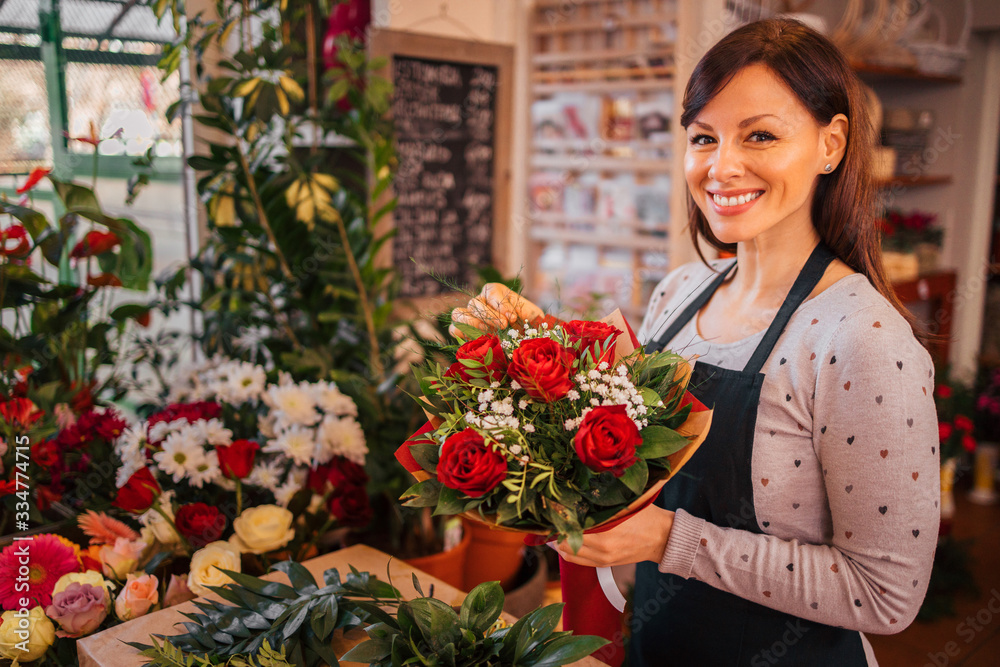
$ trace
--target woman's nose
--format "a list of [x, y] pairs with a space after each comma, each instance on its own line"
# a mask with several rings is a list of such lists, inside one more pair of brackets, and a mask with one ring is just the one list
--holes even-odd
[[718, 182], [724, 182], [743, 175], [744, 169], [742, 152], [736, 147], [731, 146], [725, 143], [719, 143], [717, 148], [712, 158], [708, 176], [712, 179]]

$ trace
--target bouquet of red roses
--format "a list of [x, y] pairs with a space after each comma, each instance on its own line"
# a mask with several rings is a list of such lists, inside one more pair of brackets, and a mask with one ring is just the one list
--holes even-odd
[[671, 352], [645, 353], [618, 311], [602, 321], [561, 321], [550, 319], [481, 335], [455, 349], [452, 364], [430, 361], [416, 372], [430, 421], [397, 451], [397, 457], [419, 481], [403, 495], [407, 506], [434, 507], [436, 514], [460, 514], [510, 530], [557, 536], [578, 550], [585, 532], [623, 519], [655, 498], [662, 485], [688, 460], [707, 434], [711, 413], [684, 390], [691, 370], [683, 358]]

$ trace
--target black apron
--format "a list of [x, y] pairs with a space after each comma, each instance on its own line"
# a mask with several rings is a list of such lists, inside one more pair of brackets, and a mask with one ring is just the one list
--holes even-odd
[[[742, 665], [757, 667], [776, 665], [851, 667], [867, 665], [860, 633], [809, 621], [771, 609], [696, 580], [658, 572], [656, 563], [642, 562], [637, 567], [629, 660], [631, 667], [660, 667], [668, 665], [723, 667]], [[715, 525], [761, 533], [754, 509], [751, 467], [757, 412], [764, 375], [760, 371], [794, 312], [813, 290], [835, 255], [821, 242], [810, 256], [764, 336], [743, 371], [729, 370], [696, 361], [688, 389], [701, 401], [714, 409], [713, 423], [705, 441], [684, 468], [664, 488], [655, 504], [670, 511], [680, 508]], [[646, 346], [647, 351], [661, 351], [708, 301], [735, 266], [735, 261], [692, 302], [660, 337]]]

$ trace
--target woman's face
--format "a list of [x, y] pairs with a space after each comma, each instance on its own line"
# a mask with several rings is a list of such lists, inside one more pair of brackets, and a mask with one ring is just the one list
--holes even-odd
[[715, 236], [724, 243], [746, 242], [764, 235], [798, 233], [812, 225], [810, 209], [818, 177], [829, 161], [835, 168], [842, 151], [831, 153], [837, 141], [830, 141], [836, 124], [846, 138], [846, 119], [839, 115], [826, 127], [820, 126], [792, 91], [766, 65], [754, 64], [743, 69], [706, 105], [688, 127], [685, 170], [688, 186], [694, 200], [705, 216]]

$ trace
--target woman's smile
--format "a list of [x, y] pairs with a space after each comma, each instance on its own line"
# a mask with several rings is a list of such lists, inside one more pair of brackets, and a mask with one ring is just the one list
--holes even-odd
[[748, 190], [734, 191], [729, 190], [725, 191], [708, 191], [713, 205], [715, 212], [721, 215], [737, 215], [748, 211], [760, 198], [764, 194], [764, 190]]

